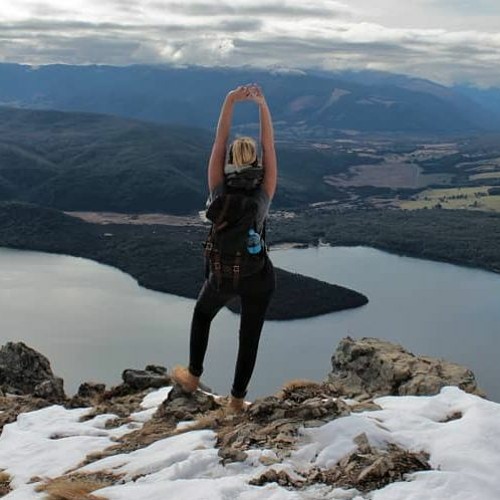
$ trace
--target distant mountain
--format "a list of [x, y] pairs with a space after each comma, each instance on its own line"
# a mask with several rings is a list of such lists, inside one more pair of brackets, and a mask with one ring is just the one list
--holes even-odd
[[[321, 71], [267, 71], [248, 68], [207, 68], [192, 66], [180, 68], [165, 66], [130, 66], [126, 67], [53, 65], [36, 67], [0, 63], [0, 103], [9, 106], [104, 113], [143, 120], [210, 128], [215, 128], [221, 103], [226, 92], [239, 84], [256, 81], [262, 85], [271, 105], [274, 118], [281, 128], [301, 126], [304, 134], [316, 127], [339, 130], [356, 130], [364, 132], [393, 132], [426, 134], [445, 133], [463, 133], [500, 130], [500, 110], [495, 110], [459, 91], [426, 80], [377, 72], [352, 72], [332, 73]], [[234, 124], [255, 124], [258, 120], [258, 112], [252, 103], [242, 103], [234, 117]]]
[[[33, 110], [0, 107], [0, 200], [20, 200], [63, 210], [184, 213], [203, 210], [207, 195], [207, 165], [213, 141], [213, 132], [204, 129], [175, 125], [162, 125], [99, 114]], [[323, 176], [345, 171], [349, 166], [370, 161], [357, 153], [278, 145], [280, 188], [274, 201], [274, 206], [284, 208], [347, 196], [335, 188], [324, 183]]]
[[453, 91], [465, 96], [476, 104], [484, 109], [489, 110], [489, 112], [496, 115], [500, 115], [500, 88], [490, 88], [482, 89], [474, 87], [462, 85], [463, 86], [455, 86]]

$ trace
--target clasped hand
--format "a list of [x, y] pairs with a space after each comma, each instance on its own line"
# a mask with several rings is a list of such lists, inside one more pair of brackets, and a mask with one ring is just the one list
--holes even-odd
[[252, 100], [259, 104], [264, 103], [265, 99], [259, 86], [255, 83], [250, 84], [239, 86], [235, 89], [229, 92], [228, 95], [235, 101]]

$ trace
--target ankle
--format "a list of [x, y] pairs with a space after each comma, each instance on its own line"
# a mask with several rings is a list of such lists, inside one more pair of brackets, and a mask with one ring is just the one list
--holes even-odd
[[243, 410], [245, 406], [245, 403], [244, 398], [239, 398], [232, 396], [231, 395], [229, 402], [229, 408], [234, 411], [238, 412]]

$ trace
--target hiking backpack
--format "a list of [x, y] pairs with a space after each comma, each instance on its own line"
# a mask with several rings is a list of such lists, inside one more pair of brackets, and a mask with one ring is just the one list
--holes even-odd
[[[265, 222], [261, 233], [257, 230], [256, 223], [258, 204], [248, 191], [231, 189], [227, 189], [212, 201], [206, 212], [206, 216], [213, 223], [204, 246], [205, 250], [206, 274], [207, 279], [211, 271], [216, 278], [219, 286], [223, 278], [230, 278], [233, 283], [233, 288], [237, 286], [240, 278], [254, 274], [262, 270], [265, 264], [267, 249], [265, 243]], [[260, 237], [261, 251], [256, 254], [251, 254], [247, 249], [249, 234], [252, 228]]]

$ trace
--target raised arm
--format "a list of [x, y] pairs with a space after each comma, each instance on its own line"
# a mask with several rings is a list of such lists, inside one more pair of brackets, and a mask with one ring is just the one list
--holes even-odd
[[217, 127], [215, 140], [212, 149], [208, 167], [208, 180], [209, 190], [211, 191], [216, 187], [223, 182], [224, 176], [224, 165], [231, 124], [234, 103], [248, 98], [250, 94], [249, 89], [245, 86], [241, 86], [236, 89], [229, 92], [226, 96], [222, 106]]
[[277, 178], [277, 161], [274, 142], [274, 133], [271, 115], [268, 105], [259, 87], [254, 85], [251, 91], [253, 100], [257, 102], [259, 106], [260, 122], [260, 139], [262, 150], [262, 163], [264, 170], [264, 174], [263, 187], [271, 200], [276, 190]]

